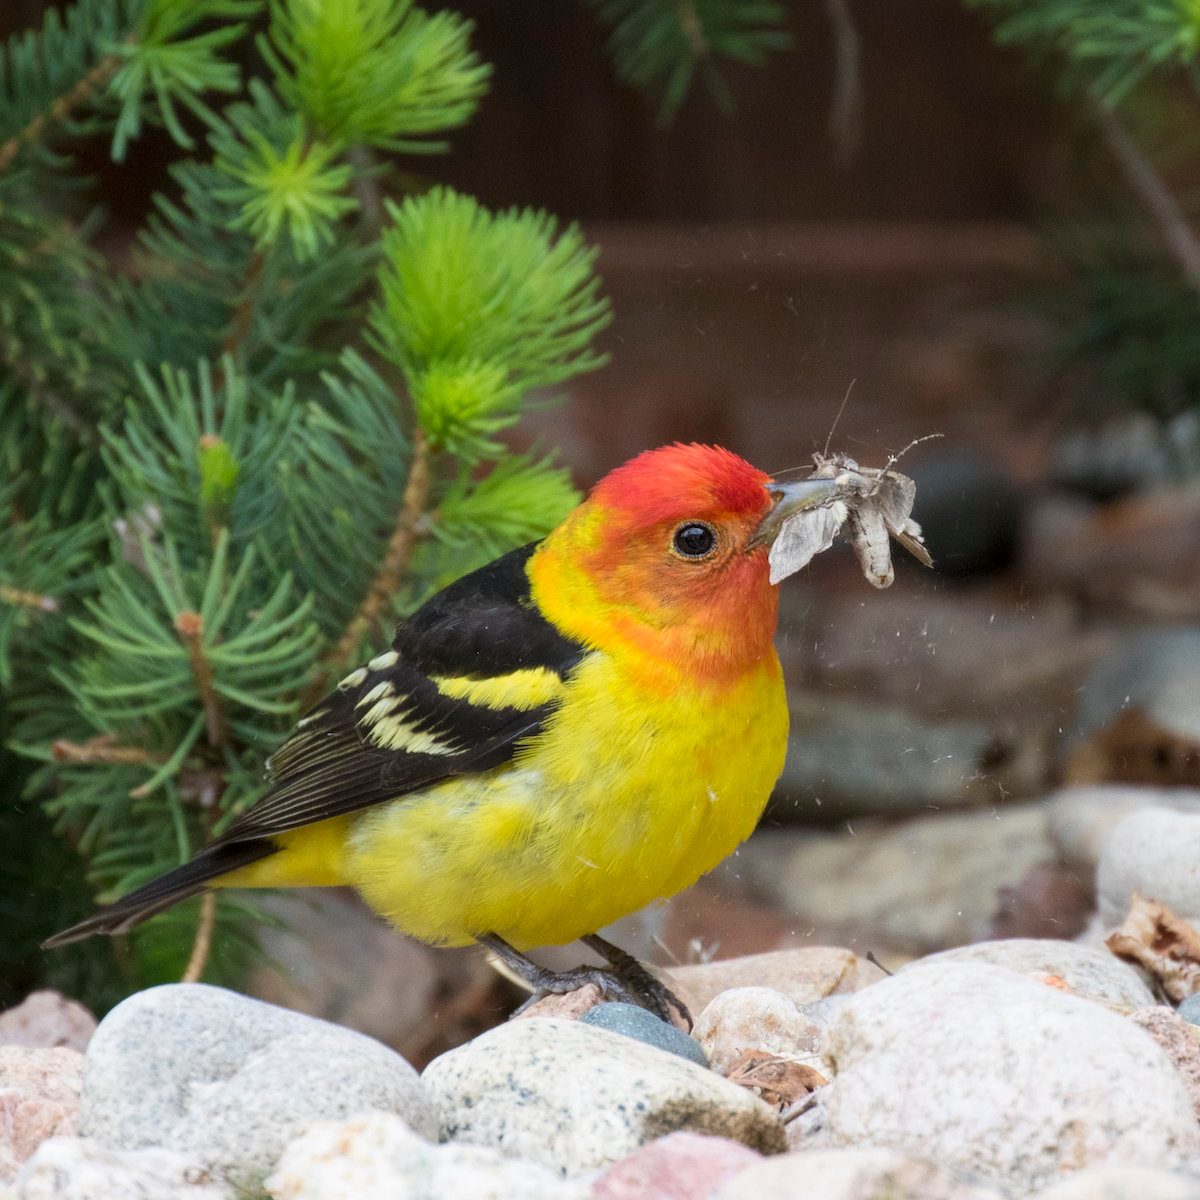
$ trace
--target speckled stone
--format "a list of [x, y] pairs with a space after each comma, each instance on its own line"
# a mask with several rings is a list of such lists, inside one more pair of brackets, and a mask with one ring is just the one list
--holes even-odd
[[918, 959], [902, 968], [905, 973], [921, 969], [929, 965], [950, 962], [985, 962], [1009, 969], [1040, 981], [1050, 978], [1061, 980], [1073, 994], [1121, 1009], [1130, 1010], [1154, 1004], [1154, 997], [1143, 975], [1133, 966], [1117, 958], [1106, 948], [1053, 939], [1027, 938], [1012, 938], [962, 946]]
[[1200, 1200], [1200, 1178], [1147, 1165], [1146, 1166], [1098, 1168], [1080, 1172], [1045, 1190], [1037, 1192], [1030, 1200]]
[[677, 1129], [723, 1136], [765, 1152], [781, 1151], [786, 1141], [778, 1114], [748, 1091], [695, 1064], [634, 1039], [580, 1021], [549, 1019], [508, 1022], [433, 1060], [422, 1077], [430, 1097], [441, 1115], [441, 1138], [497, 1148], [507, 1155], [538, 1161], [566, 1175], [576, 1175], [624, 1158], [642, 1145]]
[[176, 1152], [157, 1148], [122, 1151], [107, 1149], [89, 1138], [55, 1137], [43, 1143], [22, 1169], [15, 1183], [14, 1200], [242, 1200], [236, 1188], [214, 1179], [209, 1173]]
[[81, 1079], [85, 1059], [78, 1051], [67, 1047], [39, 1048], [9, 1046], [0, 1048], [0, 1181], [11, 1179], [17, 1169], [48, 1137], [76, 1132], [79, 1113]]
[[1200, 1133], [1187, 1089], [1164, 1052], [1143, 1029], [1110, 1009], [987, 963], [942, 962], [902, 972], [855, 994], [835, 1017], [825, 1052], [838, 1068], [833, 1082], [820, 1093], [824, 1136], [835, 1146], [886, 1145], [1014, 1190], [1047, 1186], [1068, 1172], [1094, 1166], [1179, 1165], [1200, 1154]]
[[83, 1052], [97, 1026], [96, 1019], [85, 1006], [52, 990], [41, 990], [29, 994], [21, 1004], [0, 1013], [0, 1046], [13, 1045], [50, 1048], [63, 1046]]
[[207, 985], [179, 984], [152, 988], [130, 997], [106, 1015], [89, 1045], [83, 1083], [80, 1132], [118, 1150], [158, 1145], [179, 1152], [220, 1178], [253, 1192], [288, 1142], [318, 1120], [349, 1117], [370, 1110], [395, 1112], [420, 1134], [433, 1134], [437, 1122], [415, 1070], [397, 1053], [361, 1034]]
[[543, 1165], [504, 1157], [496, 1149], [458, 1144], [432, 1145], [415, 1135], [401, 1119], [391, 1114], [372, 1113], [344, 1122], [322, 1122], [289, 1144], [264, 1186], [271, 1200], [515, 1200], [588, 1200], [589, 1190], [586, 1182], [566, 1180]]
[[770, 987], [785, 994], [797, 1004], [805, 1004], [839, 992], [851, 992], [883, 974], [859, 960], [853, 951], [836, 947], [806, 946], [722, 960], [662, 969], [662, 974], [690, 1005], [695, 1014], [721, 992], [738, 987]]
[[708, 1004], [695, 1020], [694, 1036], [706, 1052], [713, 1069], [725, 1075], [746, 1051], [759, 1051], [805, 1063], [822, 1070], [820, 1054], [825, 1026], [810, 1018], [787, 996], [770, 988], [748, 987], [731, 989], [721, 993]]
[[696, 1200], [708, 1197], [722, 1182], [759, 1163], [762, 1158], [744, 1146], [726, 1139], [685, 1132], [675, 1132], [646, 1145], [607, 1169], [592, 1184], [591, 1195], [594, 1200]]
[[637, 1005], [620, 1002], [608, 1002], [594, 1006], [580, 1017], [582, 1023], [615, 1032], [691, 1061], [702, 1067], [710, 1065], [704, 1051], [696, 1040]]
[[1096, 875], [1100, 916], [1108, 928], [1119, 925], [1128, 913], [1134, 891], [1161, 902], [1185, 919], [1200, 919], [1200, 813], [1180, 812], [1154, 807], [1131, 812], [1116, 825], [1101, 854]]
[[865, 1147], [799, 1151], [764, 1160], [735, 1176], [711, 1193], [712, 1200], [1004, 1200], [1004, 1193], [976, 1183], [968, 1182], [941, 1168], [890, 1149]]

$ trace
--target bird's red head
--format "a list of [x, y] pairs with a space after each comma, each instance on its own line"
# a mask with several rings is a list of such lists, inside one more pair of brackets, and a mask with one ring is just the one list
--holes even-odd
[[547, 540], [531, 567], [539, 602], [586, 642], [607, 648], [626, 645], [651, 658], [687, 663], [692, 676], [708, 667], [714, 676], [731, 674], [771, 654], [777, 609], [777, 589], [769, 584], [766, 547], [754, 539], [776, 498], [767, 488], [770, 477], [730, 451], [714, 446], [676, 444], [643, 453], [603, 477], [580, 507]]

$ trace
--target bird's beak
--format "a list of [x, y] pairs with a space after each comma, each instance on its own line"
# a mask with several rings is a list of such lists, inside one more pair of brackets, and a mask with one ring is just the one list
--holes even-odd
[[832, 479], [809, 479], [789, 482], [770, 482], [765, 485], [769, 494], [776, 498], [775, 505], [765, 516], [747, 544], [747, 549], [773, 543], [788, 519], [801, 511], [820, 507], [834, 499], [837, 492], [836, 482]]

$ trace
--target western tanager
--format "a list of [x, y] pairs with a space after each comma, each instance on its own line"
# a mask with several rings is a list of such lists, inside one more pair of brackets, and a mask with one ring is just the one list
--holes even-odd
[[[664, 1016], [675, 997], [630, 957], [595, 932], [650, 901], [685, 889], [733, 850], [754, 828], [784, 763], [788, 718], [781, 668], [774, 647], [778, 589], [768, 579], [768, 547], [790, 514], [828, 501], [835, 486], [829, 479], [779, 483], [726, 449], [699, 445], [674, 445], [644, 453], [608, 474], [554, 532], [452, 583], [398, 626], [391, 648], [352, 672], [303, 719], [267, 764], [273, 787], [258, 803], [196, 857], [45, 942], [50, 948], [96, 933], [115, 934], [208, 887], [352, 886], [397, 929], [431, 944], [489, 946], [540, 994], [596, 980], [609, 995], [638, 1000]], [[596, 949], [611, 967], [550, 974], [520, 951], [577, 939]]]

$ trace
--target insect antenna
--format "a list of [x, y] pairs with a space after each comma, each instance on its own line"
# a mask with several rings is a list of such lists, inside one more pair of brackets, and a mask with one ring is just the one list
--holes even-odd
[[869, 493], [873, 495], [877, 492], [890, 471], [902, 457], [919, 444], [931, 440], [939, 439], [946, 436], [939, 431], [913, 439], [899, 451], [891, 455], [883, 468], [879, 470], [875, 485]]
[[827, 438], [820, 456], [821, 461], [826, 459], [836, 429], [846, 407], [852, 390], [856, 382], [856, 377], [850, 382], [830, 428]]

